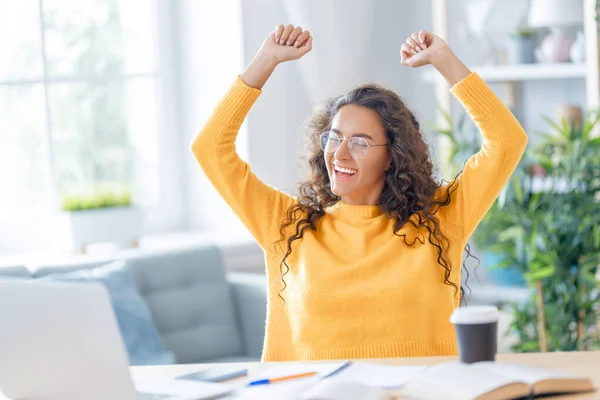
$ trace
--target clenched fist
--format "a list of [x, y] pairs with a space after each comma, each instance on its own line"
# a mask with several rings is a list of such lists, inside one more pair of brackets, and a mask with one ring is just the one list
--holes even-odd
[[413, 32], [401, 46], [401, 64], [412, 67], [419, 67], [425, 65], [430, 64], [434, 55], [440, 51], [448, 47], [446, 42], [438, 36], [426, 31]]
[[299, 26], [294, 27], [292, 24], [286, 26], [282, 25], [277, 26], [276, 28], [264, 41], [259, 52], [264, 56], [273, 60], [276, 64], [291, 60], [295, 60], [300, 58], [309, 52], [312, 48], [312, 37], [308, 30], [304, 30]]

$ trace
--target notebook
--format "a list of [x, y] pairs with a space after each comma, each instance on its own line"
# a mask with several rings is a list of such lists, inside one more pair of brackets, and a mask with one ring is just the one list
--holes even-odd
[[506, 399], [549, 394], [585, 392], [594, 390], [592, 383], [588, 378], [575, 376], [557, 371], [493, 362], [482, 362], [471, 364], [453, 363], [440, 364], [427, 368], [424, 372], [409, 380], [402, 389], [403, 396], [413, 399], [424, 399], [471, 400]]

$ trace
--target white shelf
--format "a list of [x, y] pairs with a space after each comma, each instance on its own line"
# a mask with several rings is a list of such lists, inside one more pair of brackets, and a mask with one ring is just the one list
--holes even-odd
[[[586, 78], [587, 67], [585, 63], [558, 63], [556, 64], [535, 64], [513, 65], [489, 66], [471, 67], [470, 69], [478, 73], [486, 82], [501, 82], [514, 81], [539, 80]], [[425, 69], [421, 76], [423, 80], [430, 83], [434, 83], [436, 78], [437, 72], [432, 68]]]

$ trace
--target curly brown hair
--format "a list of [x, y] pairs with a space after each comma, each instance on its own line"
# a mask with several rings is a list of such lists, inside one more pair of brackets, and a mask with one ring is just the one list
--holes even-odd
[[[446, 253], [449, 243], [448, 239], [440, 229], [439, 220], [435, 215], [439, 208], [449, 204], [452, 191], [456, 189], [457, 179], [446, 185], [447, 182], [437, 183], [433, 177], [433, 164], [430, 157], [429, 149], [414, 113], [409, 109], [397, 94], [376, 84], [367, 84], [359, 87], [344, 95], [328, 99], [316, 109], [305, 125], [307, 143], [303, 157], [308, 163], [308, 175], [298, 183], [298, 201], [288, 209], [280, 228], [280, 239], [275, 243], [281, 243], [287, 237], [287, 249], [280, 263], [281, 279], [283, 286], [278, 295], [286, 303], [281, 294], [286, 287], [284, 277], [290, 270], [287, 260], [292, 251], [292, 242], [301, 239], [308, 228], [316, 232], [317, 221], [325, 214], [325, 209], [341, 200], [332, 192], [324, 155], [320, 145], [320, 134], [330, 129], [334, 117], [341, 107], [352, 104], [368, 108], [377, 112], [381, 120], [386, 133], [391, 161], [391, 167], [385, 173], [385, 182], [379, 201], [379, 206], [387, 217], [395, 219], [394, 234], [403, 237], [406, 244], [411, 246], [418, 240], [423, 244], [421, 239], [415, 239], [409, 244], [405, 235], [399, 235], [398, 231], [408, 222], [416, 228], [426, 230], [429, 243], [437, 248], [439, 265], [444, 269], [444, 283], [454, 287], [456, 291], [460, 290], [460, 299], [463, 303], [465, 291], [462, 286], [450, 281], [451, 266]], [[295, 222], [295, 229], [291, 235], [287, 236], [287, 230]], [[472, 256], [468, 243], [465, 249], [467, 257]]]

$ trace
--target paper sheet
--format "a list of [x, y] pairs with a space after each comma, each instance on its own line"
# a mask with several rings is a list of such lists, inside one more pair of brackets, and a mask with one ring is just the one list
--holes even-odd
[[235, 388], [230, 385], [221, 383], [203, 382], [179, 380], [171, 380], [158, 381], [142, 380], [135, 380], [134, 384], [137, 391], [142, 393], [161, 394], [172, 396], [171, 398], [181, 400], [190, 400], [209, 399], [232, 392]]
[[399, 388], [405, 384], [408, 380], [421, 373], [428, 367], [424, 366], [400, 366], [372, 364], [360, 362], [356, 362], [328, 379], [337, 380], [345, 380], [375, 387], [390, 389]]
[[[317, 377], [323, 377], [327, 376], [348, 364], [349, 363], [344, 362], [340, 363], [284, 363], [265, 370], [258, 374], [251, 376], [247, 382], [264, 379], [269, 379], [311, 372], [317, 372]], [[299, 378], [303, 380], [307, 378]]]
[[251, 376], [246, 380], [248, 382], [265, 379], [282, 377], [316, 371], [317, 375], [309, 377], [295, 379], [265, 385], [261, 385], [241, 388], [223, 399], [241, 399], [256, 400], [260, 399], [297, 400], [301, 394], [317, 384], [322, 378], [327, 376], [338, 370], [349, 363], [344, 362], [340, 363], [282, 363], [260, 372], [259, 374], [252, 374], [251, 369], [249, 372]]
[[245, 400], [263, 400], [267, 399], [288, 400], [298, 400], [302, 394], [319, 383], [321, 378], [314, 376], [313, 377], [297, 379], [265, 385], [261, 385], [249, 387], [240, 388], [230, 395], [222, 399], [225, 400], [242, 399]]

